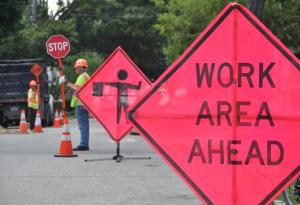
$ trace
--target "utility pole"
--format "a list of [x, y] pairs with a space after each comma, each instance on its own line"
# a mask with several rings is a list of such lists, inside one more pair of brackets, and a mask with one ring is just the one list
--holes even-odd
[[36, 23], [36, 0], [32, 0], [31, 13], [32, 13], [31, 18], [32, 25], [35, 25]]
[[265, 0], [248, 0], [247, 3], [247, 8], [251, 11], [252, 11], [254, 15], [260, 19], [262, 19], [264, 6], [265, 2]]

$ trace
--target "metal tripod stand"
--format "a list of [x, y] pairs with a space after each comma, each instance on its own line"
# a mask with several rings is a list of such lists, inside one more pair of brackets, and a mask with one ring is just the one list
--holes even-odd
[[111, 158], [107, 158], [93, 159], [86, 159], [83, 161], [88, 162], [99, 161], [110, 160], [114, 160], [118, 163], [122, 161], [123, 159], [128, 160], [149, 160], [152, 158], [150, 157], [125, 157], [122, 155], [120, 155], [120, 142], [117, 142], [116, 153], [116, 155]]

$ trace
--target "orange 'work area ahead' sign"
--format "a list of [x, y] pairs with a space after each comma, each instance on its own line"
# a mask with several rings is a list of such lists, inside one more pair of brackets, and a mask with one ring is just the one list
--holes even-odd
[[127, 109], [144, 93], [146, 89], [150, 87], [150, 82], [140, 70], [132, 61], [121, 47], [118, 47], [98, 69], [77, 93], [78, 97], [85, 106], [104, 127], [111, 137], [114, 140], [118, 142], [132, 129], [132, 127], [127, 118]]
[[129, 112], [129, 118], [134, 126], [172, 168], [176, 171], [196, 194], [201, 199], [207, 204], [228, 204], [243, 205], [268, 204], [294, 180], [300, 173], [300, 111], [299, 107], [300, 89], [300, 69], [299, 60], [246, 8], [236, 3], [230, 3], [226, 7], [152, 86], [139, 101], [134, 104]]

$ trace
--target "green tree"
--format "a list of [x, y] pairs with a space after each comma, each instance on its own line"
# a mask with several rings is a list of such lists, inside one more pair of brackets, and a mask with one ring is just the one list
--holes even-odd
[[23, 11], [26, 7], [28, 3], [28, 0], [2, 0], [0, 3], [0, 17], [1, 21], [0, 26], [0, 38], [2, 38], [7, 35], [11, 35], [14, 32], [22, 27], [22, 23], [21, 23]]
[[[106, 58], [117, 46], [121, 46], [129, 55], [138, 66], [151, 78], [156, 78], [160, 73], [160, 69], [165, 67], [164, 62], [164, 56], [162, 51], [163, 39], [157, 30], [152, 27], [156, 21], [159, 8], [150, 0], [89, 0], [88, 2], [84, 0], [76, 0], [70, 1], [65, 5], [62, 0], [57, 0], [60, 9], [55, 13], [48, 15], [47, 0], [36, 0], [36, 23], [32, 26], [31, 17], [31, 1], [27, 0], [27, 2], [22, 9], [21, 16], [20, 26], [9, 35], [0, 36], [0, 59], [34, 58], [39, 57], [46, 57], [50, 59], [45, 51], [45, 43], [50, 35], [59, 33], [63, 34], [70, 39], [72, 49], [70, 55], [75, 55], [87, 52], [95, 52]], [[11, 1], [16, 2], [17, 0]]]
[[[169, 64], [175, 60], [186, 48], [216, 16], [226, 5], [230, 1], [224, 0], [189, 0], [185, 1], [175, 0], [154, 0], [156, 5], [161, 8], [161, 12], [158, 18], [158, 22], [154, 27], [159, 30], [161, 35], [166, 39], [167, 43], [164, 48], [164, 52], [167, 57], [167, 61]], [[266, 0], [265, 2], [261, 0], [242, 0], [238, 2], [246, 6], [247, 2], [250, 8], [258, 12], [263, 23], [285, 44], [290, 48], [296, 48], [300, 43], [300, 34], [299, 30], [300, 22], [300, 0]]]
[[299, 48], [300, 42], [300, 0], [266, 0], [265, 3], [265, 7], [262, 21], [284, 44], [294, 51]]
[[[75, 24], [72, 19], [64, 20], [55, 20], [53, 16], [48, 16], [48, 11], [47, 4], [43, 1], [37, 1], [37, 21], [35, 25], [32, 25], [30, 17], [31, 15], [30, 5], [27, 5], [27, 9], [22, 10], [22, 19], [20, 23], [19, 29], [14, 31], [7, 35], [0, 38], [0, 58], [3, 59], [33, 58], [42, 58], [40, 57], [51, 59], [46, 52], [45, 43], [50, 36], [58, 33], [63, 34], [69, 38], [71, 42], [71, 44], [77, 42], [77, 33], [75, 30]], [[72, 50], [73, 53], [77, 51]]]
[[76, 30], [79, 34], [78, 41], [78, 51], [86, 50], [95, 51], [105, 57], [106, 57], [116, 48], [120, 46], [124, 49], [139, 67], [150, 75], [155, 75], [154, 71], [160, 66], [157, 62], [163, 57], [161, 47], [163, 39], [159, 34], [159, 32], [153, 28], [153, 25], [156, 21], [156, 16], [158, 9], [153, 2], [146, 0], [90, 0], [88, 5], [85, 0], [74, 0], [65, 11], [61, 17], [61, 19], [66, 19], [73, 18], [76, 26]]
[[169, 64], [173, 62], [186, 48], [201, 32], [209, 23], [225, 6], [231, 0], [217, 0], [213, 1], [209, 0], [189, 0], [185, 1], [177, 0], [154, 0], [154, 3], [162, 10], [158, 17], [158, 22], [154, 27], [161, 32], [159, 33], [166, 39], [167, 43], [164, 48], [164, 52], [167, 57], [167, 63]]
[[63, 59], [63, 65], [64, 63], [63, 70], [69, 82], [75, 82], [77, 77], [77, 74], [76, 74], [73, 66], [76, 60], [80, 58], [83, 58], [87, 60], [88, 61], [89, 69], [88, 67], [87, 72], [90, 76], [91, 75], [96, 71], [99, 66], [103, 61], [104, 60], [98, 53], [90, 51], [83, 51], [85, 52], [80, 52], [72, 55], [68, 55], [67, 57]]

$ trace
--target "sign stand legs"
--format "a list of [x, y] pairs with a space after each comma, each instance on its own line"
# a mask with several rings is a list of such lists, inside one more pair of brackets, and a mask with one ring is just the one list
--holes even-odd
[[116, 155], [111, 158], [107, 158], [95, 159], [86, 159], [83, 161], [87, 162], [98, 161], [111, 160], [111, 159], [116, 161], [118, 163], [122, 161], [123, 159], [128, 160], [126, 159], [133, 160], [149, 160], [152, 158], [150, 157], [125, 157], [122, 155], [120, 155], [120, 142], [117, 142], [116, 153]]
[[[286, 189], [282, 192], [283, 200], [285, 203], [283, 204], [289, 205], [293, 205], [292, 201], [290, 199], [288, 191], [288, 188]], [[274, 200], [271, 204], [274, 205], [276, 204]]]
[[284, 190], [283, 195], [284, 200], [286, 204], [287, 205], [292, 205], [292, 203], [289, 197], [288, 190], [286, 190], [288, 189]]
[[116, 162], [120, 162], [122, 160], [123, 156], [121, 155], [120, 154], [120, 142], [117, 142], [116, 155], [112, 157], [114, 158], [111, 159], [116, 160]]

